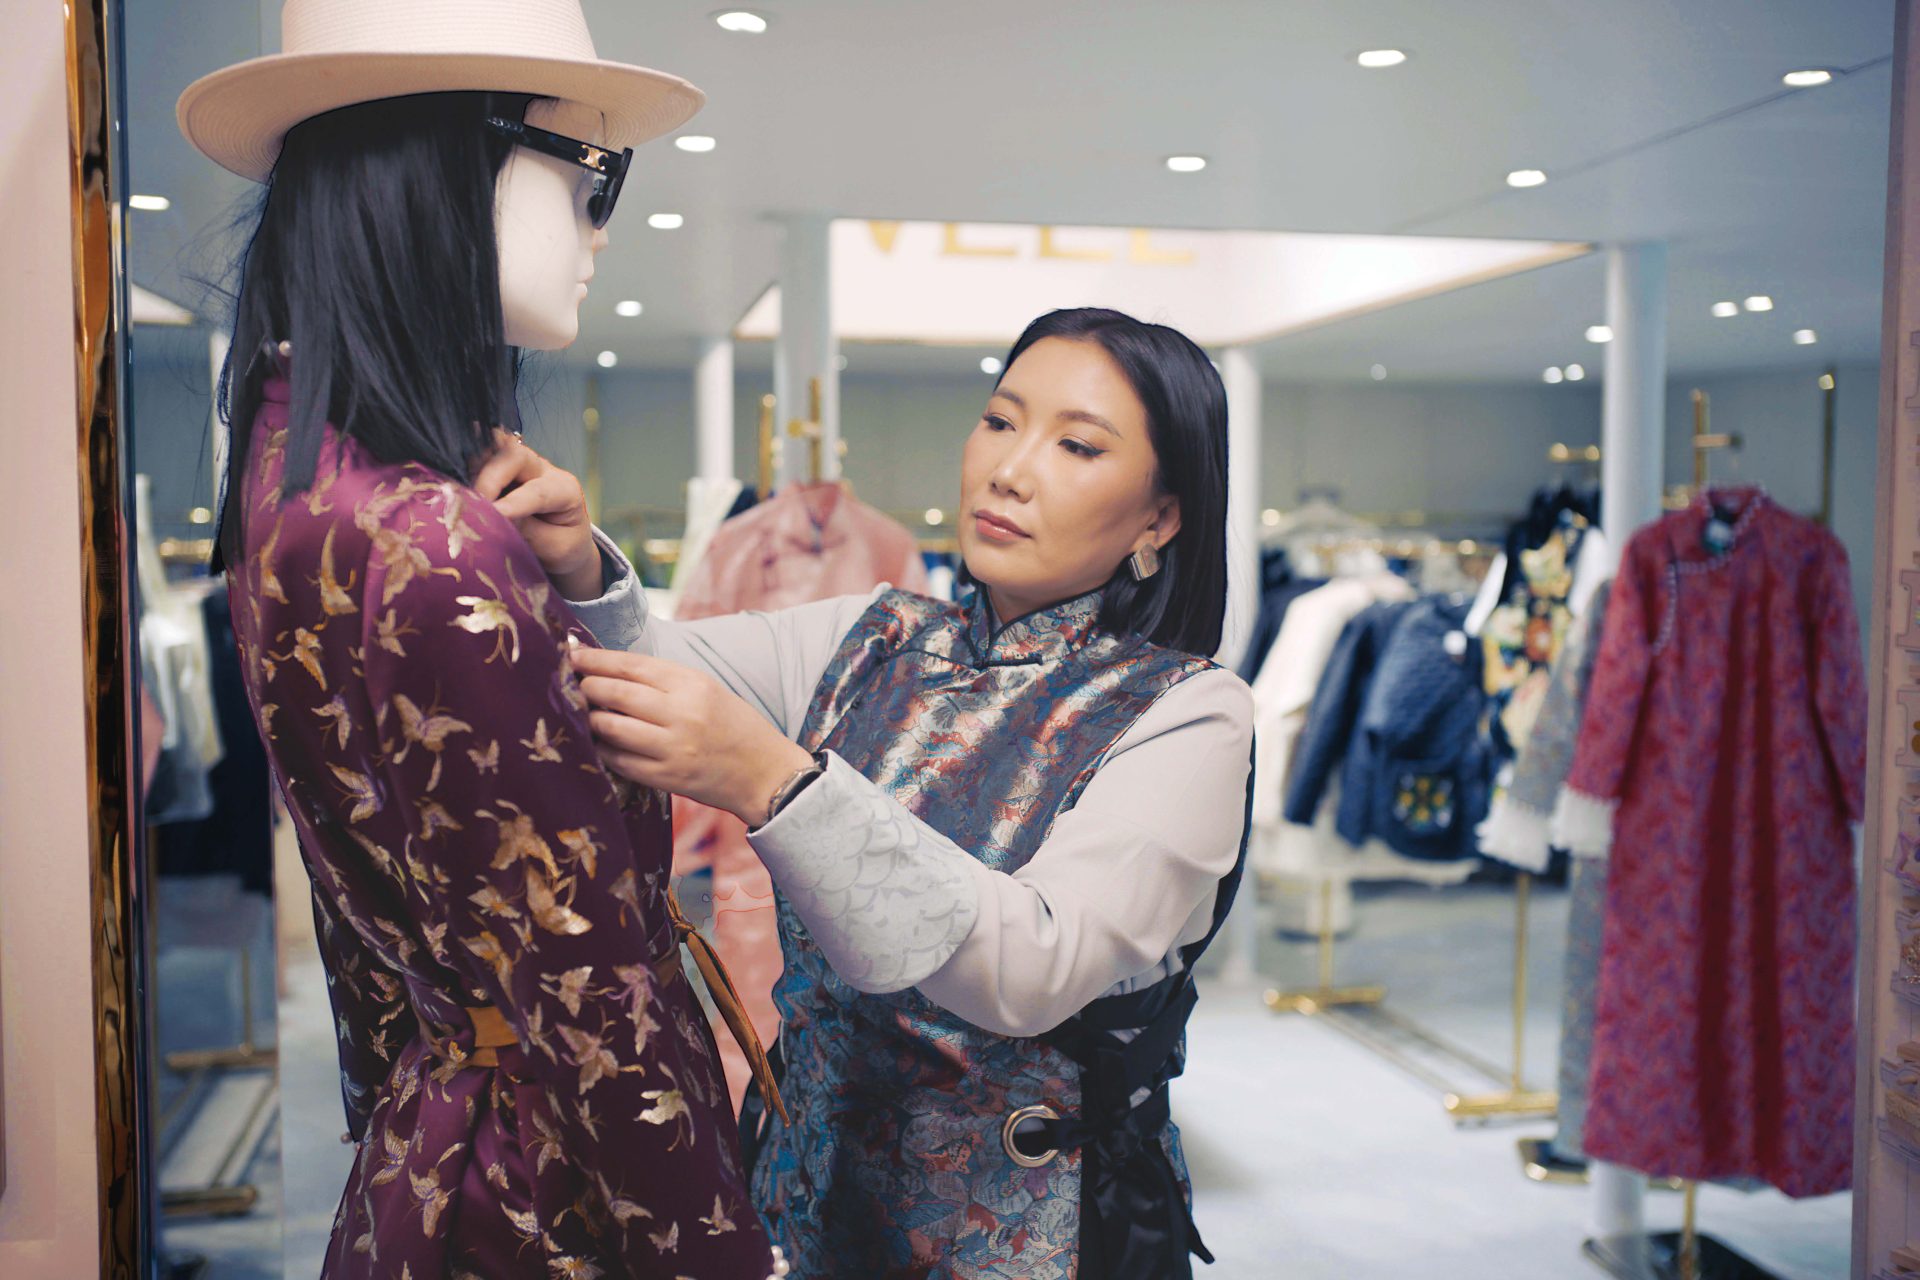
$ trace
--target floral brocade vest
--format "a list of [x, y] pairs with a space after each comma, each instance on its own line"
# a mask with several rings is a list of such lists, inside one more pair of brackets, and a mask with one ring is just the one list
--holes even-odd
[[[754, 1199], [801, 1275], [864, 1280], [1070, 1280], [1078, 1271], [1083, 1152], [1067, 1149], [1043, 1167], [1022, 1167], [1003, 1148], [1002, 1125], [1017, 1108], [1043, 1105], [1069, 1117], [1081, 1111], [1080, 1066], [1043, 1038], [1009, 1038], [974, 1026], [914, 991], [863, 995], [835, 975], [782, 894], [778, 913], [787, 967], [774, 995], [782, 1017], [783, 1091], [793, 1125], [773, 1120], [754, 1172]], [[1031, 860], [1061, 814], [1072, 807], [1108, 750], [1165, 690], [1212, 667], [1204, 660], [1099, 630], [1097, 593], [1075, 598], [996, 629], [983, 592], [956, 606], [893, 590], [878, 599], [848, 633], [817, 688], [799, 739], [810, 750], [832, 750], [924, 821], [996, 871], [1012, 873]], [[1161, 1139], [1186, 1191], [1177, 1133], [1169, 1123]]]

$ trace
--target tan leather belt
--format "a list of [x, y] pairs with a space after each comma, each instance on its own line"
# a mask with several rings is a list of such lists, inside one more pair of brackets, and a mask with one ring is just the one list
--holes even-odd
[[[706, 939], [688, 922], [675, 897], [669, 892], [667, 902], [674, 941], [666, 952], [649, 964], [658, 985], [663, 988], [684, 976], [681, 942], [690, 949], [716, 1007], [746, 1057], [764, 1098], [785, 1121], [789, 1119], [767, 1056], [723, 964]], [[474, 1031], [474, 1047], [463, 1065], [486, 1068], [499, 1067], [499, 1049], [517, 1046], [519, 1041], [509, 1020], [492, 1005], [465, 1008]]]

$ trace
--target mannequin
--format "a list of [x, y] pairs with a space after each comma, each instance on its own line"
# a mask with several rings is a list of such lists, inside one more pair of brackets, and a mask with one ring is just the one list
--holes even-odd
[[[579, 334], [578, 314], [594, 271], [594, 258], [609, 242], [605, 228], [595, 228], [578, 212], [586, 186], [582, 169], [561, 159], [516, 148], [501, 172], [497, 186], [497, 224], [500, 289], [506, 342], [525, 350], [554, 351], [570, 346]], [[536, 99], [527, 106], [525, 121], [554, 132], [600, 143], [605, 135], [601, 114], [579, 102]]]
[[[581, 301], [634, 145], [680, 124], [701, 100], [684, 81], [596, 59], [573, 0], [521, 0], [478, 8], [451, 38], [430, 0], [292, 0], [282, 17], [288, 53], [215, 72], [182, 95], [181, 124], [194, 144], [232, 170], [271, 181], [240, 269], [234, 345], [220, 394], [232, 434], [221, 534], [248, 697], [307, 864], [338, 1036], [348, 1128], [357, 1148], [322, 1275], [328, 1279], [611, 1275], [759, 1280], [788, 1271], [751, 1208], [712, 1038], [684, 973], [687, 928], [666, 884], [672, 844], [666, 796], [609, 776], [594, 750], [571, 654], [594, 640], [549, 587], [535, 549], [552, 522], [504, 515], [467, 486], [517, 422], [517, 348], [557, 350], [577, 337]], [[688, 942], [724, 1012], [728, 983], [696, 944]]]

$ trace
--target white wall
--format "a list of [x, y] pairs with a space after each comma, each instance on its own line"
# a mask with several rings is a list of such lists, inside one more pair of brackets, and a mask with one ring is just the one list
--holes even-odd
[[7, 459], [7, 498], [0, 509], [0, 760], [0, 1096], [4, 1103], [6, 1190], [0, 1198], [0, 1275], [10, 1280], [76, 1280], [97, 1274], [98, 1241], [87, 794], [83, 709], [80, 520], [76, 471], [77, 422], [63, 16], [59, 4], [13, 5], [0, 51], [0, 316], [0, 381], [9, 401], [0, 421], [0, 450]]

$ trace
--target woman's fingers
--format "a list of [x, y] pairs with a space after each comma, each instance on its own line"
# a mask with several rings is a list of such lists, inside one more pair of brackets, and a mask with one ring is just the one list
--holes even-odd
[[515, 488], [494, 500], [495, 507], [504, 517], [516, 522], [531, 517], [567, 517], [555, 523], [578, 523], [584, 520], [584, 498], [572, 476], [556, 469], [548, 469], [523, 481]]
[[521, 440], [510, 433], [495, 429], [496, 449], [474, 477], [472, 487], [484, 498], [492, 502], [513, 484], [523, 483], [538, 474], [545, 461]]
[[581, 689], [592, 709], [615, 713], [656, 725], [671, 724], [676, 718], [666, 696], [659, 690], [630, 679], [589, 676], [581, 680]]
[[614, 749], [658, 762], [672, 755], [673, 737], [671, 731], [641, 719], [610, 711], [596, 710], [589, 713], [589, 722], [596, 740], [602, 747]]
[[594, 677], [631, 682], [662, 690], [675, 687], [677, 674], [683, 670], [671, 662], [647, 655], [591, 647], [582, 645], [570, 650], [573, 668], [582, 678], [583, 688], [588, 678]]
[[658, 763], [649, 759], [613, 748], [603, 746], [599, 748], [599, 756], [609, 770], [638, 784], [662, 790], [672, 790]]

